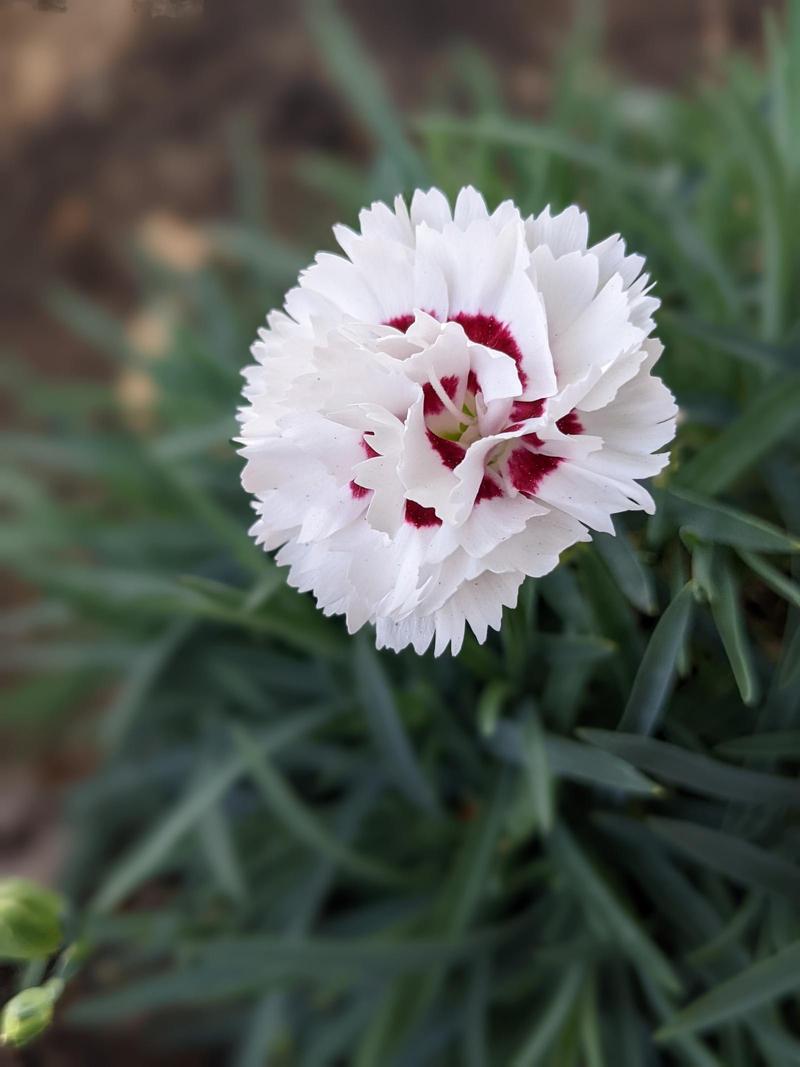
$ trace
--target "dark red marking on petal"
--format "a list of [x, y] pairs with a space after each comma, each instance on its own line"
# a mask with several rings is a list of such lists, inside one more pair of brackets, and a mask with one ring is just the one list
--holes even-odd
[[561, 461], [560, 457], [554, 457], [532, 452], [525, 448], [517, 448], [512, 452], [507, 461], [509, 475], [512, 483], [517, 490], [526, 494], [535, 494], [543, 479], [557, 468]]
[[477, 377], [474, 371], [470, 370], [468, 375], [467, 384], [467, 391], [476, 394], [480, 389], [480, 385]]
[[[363, 499], [371, 490], [359, 485], [355, 480], [351, 480], [350, 485], [350, 489], [352, 494], [355, 499]], [[361, 436], [360, 444], [362, 449], [368, 459], [374, 458], [380, 455], [369, 443], [366, 434]]]
[[426, 416], [439, 414], [444, 409], [444, 405], [430, 383], [423, 384], [423, 411]]
[[[423, 411], [424, 415], [429, 416], [440, 414], [444, 409], [444, 404], [430, 383], [426, 383], [423, 387]], [[441, 379], [441, 384], [447, 396], [452, 400], [455, 395], [459, 385], [459, 378], [455, 375], [450, 375]]]
[[405, 521], [418, 528], [425, 528], [439, 526], [442, 524], [442, 520], [437, 516], [434, 509], [425, 507], [407, 498], [405, 505], [405, 510], [404, 515]]
[[350, 480], [349, 487], [352, 495], [354, 499], [363, 499], [372, 491], [362, 486], [361, 486], [353, 480]]
[[512, 358], [516, 364], [521, 384], [524, 390], [528, 378], [522, 368], [522, 353], [508, 326], [493, 315], [462, 312], [448, 319], [461, 325], [468, 338], [476, 344], [481, 344], [506, 354]]
[[362, 435], [361, 442], [362, 447], [368, 459], [369, 458], [374, 458], [380, 455], [369, 443], [366, 435]]
[[534, 401], [515, 401], [512, 406], [510, 416], [513, 420], [521, 421], [533, 418], [538, 418], [543, 414], [545, 401], [542, 399]]
[[583, 433], [583, 426], [575, 408], [557, 421], [556, 426], [564, 435], [575, 435]]
[[[508, 325], [498, 319], [494, 315], [461, 312], [453, 316], [449, 316], [448, 321], [455, 322], [462, 326], [468, 338], [475, 343], [484, 345], [509, 355], [516, 364], [522, 388], [526, 386], [527, 376], [522, 368], [522, 353]], [[406, 333], [416, 317], [412, 314], [402, 314], [388, 319], [385, 324]]]
[[403, 314], [394, 317], [386, 321], [385, 325], [392, 327], [404, 333], [406, 332], [413, 323], [415, 318], [414, 314]]
[[489, 500], [498, 498], [503, 496], [503, 491], [496, 481], [488, 475], [484, 475], [477, 494], [475, 503], [478, 503], [484, 500]]
[[522, 436], [521, 440], [537, 448], [541, 448], [545, 442], [535, 433], [530, 433]]
[[465, 453], [464, 447], [456, 442], [439, 437], [431, 431], [426, 430], [427, 439], [446, 467], [452, 470], [463, 460]]

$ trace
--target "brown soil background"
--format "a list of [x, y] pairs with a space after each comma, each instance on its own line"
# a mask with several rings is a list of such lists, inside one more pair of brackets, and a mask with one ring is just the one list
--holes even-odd
[[[270, 215], [289, 236], [299, 228], [307, 207], [291, 176], [298, 153], [320, 150], [355, 160], [368, 158], [369, 142], [334, 89], [315, 50], [302, 4], [289, 0], [0, 0], [0, 359], [13, 356], [55, 377], [105, 372], [106, 363], [45, 314], [41, 296], [53, 279], [63, 280], [125, 316], [135, 311], [136, 293], [127, 263], [130, 241], [154, 226], [161, 240], [191, 254], [192, 222], [228, 214], [232, 204], [229, 139], [232, 120], [244, 114], [251, 118], [268, 164]], [[553, 59], [571, 24], [573, 8], [562, 0], [341, 0], [341, 6], [374, 56], [398, 105], [407, 113], [424, 104], [441, 85], [456, 46], [467, 43], [480, 49], [500, 73], [509, 110], [520, 115], [539, 115], [547, 105]], [[779, 0], [607, 0], [604, 14], [608, 58], [620, 75], [651, 86], [687, 87], [714, 76], [731, 46], [757, 48], [764, 9], [783, 7]], [[53, 753], [34, 761], [0, 750], [0, 877], [13, 872], [52, 881], [64, 848], [57, 798], [63, 781], [81, 773], [80, 764]], [[156, 1058], [132, 1033], [96, 1038], [56, 1030], [22, 1058], [0, 1051], [0, 1063], [50, 1067], [165, 1064], [183, 1067], [221, 1062], [208, 1056]], [[11, 578], [0, 600], [19, 596]], [[0, 398], [0, 419], [7, 423], [11, 414]]]

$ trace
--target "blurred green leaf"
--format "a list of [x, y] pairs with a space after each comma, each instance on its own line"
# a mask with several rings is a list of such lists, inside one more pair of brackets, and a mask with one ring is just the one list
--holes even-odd
[[611, 177], [627, 186], [635, 188], [650, 187], [653, 178], [643, 168], [618, 160], [601, 149], [585, 143], [560, 130], [504, 117], [489, 116], [478, 120], [466, 120], [444, 115], [430, 115], [418, 120], [417, 127], [427, 135], [456, 139], [461, 138], [554, 154], [577, 164]]
[[522, 761], [526, 773], [531, 804], [541, 833], [546, 836], [552, 829], [554, 821], [554, 806], [553, 783], [549, 765], [545, 736], [538, 716], [534, 708], [529, 705], [522, 710], [521, 719]]
[[452, 943], [445, 939], [407, 938], [401, 941], [310, 938], [285, 941], [275, 938], [251, 937], [240, 940], [215, 939], [191, 951], [191, 965], [113, 991], [88, 998], [77, 1004], [67, 1014], [72, 1022], [82, 1025], [104, 1023], [166, 1006], [213, 1003], [279, 982], [293, 979], [338, 978], [349, 975], [377, 977], [415, 972], [425, 972], [432, 967], [447, 967], [482, 954], [493, 947], [511, 943], [520, 930], [517, 925], [485, 929]]
[[752, 337], [742, 336], [741, 331], [726, 328], [715, 323], [699, 321], [690, 316], [669, 310], [661, 313], [662, 320], [687, 336], [708, 343], [712, 348], [735, 357], [762, 369], [772, 370], [781, 368], [792, 371], [797, 370], [797, 353], [792, 347], [771, 344]]
[[271, 812], [298, 841], [347, 870], [368, 880], [392, 884], [406, 881], [404, 875], [357, 853], [337, 840], [331, 832], [311, 811], [290, 788], [265, 755], [264, 747], [240, 726], [234, 729], [234, 736], [243, 761]]
[[390, 103], [386, 90], [376, 70], [371, 56], [358, 40], [349, 21], [340, 13], [332, 0], [309, 0], [307, 6], [309, 27], [318, 44], [323, 59], [337, 85], [345, 95], [351, 107], [388, 153], [397, 168], [403, 183], [422, 185], [425, 181], [425, 167], [405, 136], [400, 118]]
[[800, 943], [794, 943], [776, 954], [758, 962], [734, 977], [718, 985], [680, 1011], [655, 1035], [659, 1041], [671, 1041], [680, 1035], [702, 1031], [741, 1017], [757, 1008], [775, 1001], [794, 992], [800, 984]]
[[619, 724], [619, 730], [649, 734], [655, 730], [665, 707], [669, 692], [674, 680], [677, 660], [690, 621], [694, 588], [690, 581], [679, 592], [659, 620], [652, 634], [635, 679], [626, 707]]
[[[96, 891], [91, 904], [92, 910], [102, 913], [112, 911], [168, 860], [175, 846], [186, 833], [202, 819], [212, 805], [217, 802], [246, 770], [247, 764], [244, 755], [240, 754], [229, 759], [202, 780], [194, 784], [167, 816], [159, 819], [158, 824], [127, 852], [111, 870]], [[260, 738], [257, 744], [260, 752], [275, 752], [289, 745], [327, 720], [331, 714], [325, 711], [314, 711], [304, 714], [296, 714]]]
[[395, 703], [393, 692], [385, 676], [379, 659], [374, 650], [367, 645], [366, 641], [359, 640], [356, 645], [354, 660], [357, 688], [374, 740], [398, 786], [417, 807], [429, 813], [437, 812], [438, 804], [429, 784], [422, 771], [410, 743]]
[[[545, 737], [545, 747], [548, 763], [553, 775], [584, 784], [614, 790], [621, 790], [645, 796], [657, 795], [662, 791], [660, 787], [622, 759], [593, 746], [548, 733]], [[519, 764], [523, 762], [523, 743], [518, 723], [502, 721], [490, 741], [491, 748], [503, 758]]]
[[731, 567], [724, 558], [720, 564], [718, 577], [714, 584], [711, 602], [712, 613], [735, 677], [742, 700], [745, 704], [752, 705], [757, 703], [759, 698], [759, 684], [745, 627], [738, 586]]
[[800, 376], [778, 376], [748, 406], [743, 413], [709, 444], [705, 445], [690, 461], [678, 470], [674, 484], [712, 494], [723, 492], [744, 473], [757, 465], [766, 454], [800, 426]]
[[800, 539], [757, 517], [706, 499], [686, 490], [672, 487], [669, 492], [670, 506], [687, 529], [700, 538], [713, 542], [753, 551], [794, 553], [800, 550]]
[[800, 730], [789, 730], [785, 731], [775, 731], [762, 734], [748, 735], [722, 742], [715, 747], [719, 754], [730, 758], [751, 759], [800, 759]]
[[593, 913], [606, 926], [608, 935], [617, 941], [633, 965], [650, 975], [667, 990], [678, 992], [681, 987], [681, 982], [670, 963], [658, 948], [647, 936], [628, 907], [619, 901], [573, 838], [562, 826], [550, 838], [550, 851], [570, 889], [576, 896], [587, 914]]
[[135, 363], [139, 361], [139, 356], [130, 344], [122, 324], [100, 305], [76, 291], [61, 285], [52, 287], [47, 295], [46, 306], [51, 313], [95, 348], [121, 362]]
[[573, 967], [568, 969], [557, 986], [544, 1010], [538, 1017], [530, 1033], [522, 1046], [510, 1061], [510, 1067], [532, 1067], [541, 1062], [557, 1038], [559, 1033], [574, 1009], [582, 980], [581, 968]]
[[787, 577], [775, 567], [755, 553], [740, 550], [739, 554], [748, 567], [755, 573], [772, 589], [791, 604], [800, 609], [800, 584]]
[[647, 823], [678, 852], [696, 862], [720, 873], [741, 885], [754, 887], [785, 895], [794, 900], [800, 892], [800, 868], [789, 862], [748, 842], [713, 829], [681, 820], [651, 817]]
[[685, 750], [676, 745], [640, 736], [595, 729], [580, 729], [578, 735], [591, 743], [595, 744], [670, 784], [689, 789], [703, 795], [744, 804], [772, 804], [796, 807], [800, 804], [800, 783], [790, 778], [732, 767], [701, 754]]
[[615, 536], [604, 534], [595, 534], [594, 544], [625, 595], [636, 609], [648, 615], [655, 615], [657, 608], [657, 604], [652, 575], [649, 569], [643, 565], [624, 528], [618, 523], [620, 527]]

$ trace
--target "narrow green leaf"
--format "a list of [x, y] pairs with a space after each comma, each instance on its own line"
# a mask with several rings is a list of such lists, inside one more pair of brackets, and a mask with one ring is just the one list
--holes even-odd
[[800, 551], [800, 539], [757, 517], [705, 498], [687, 490], [671, 487], [669, 491], [669, 505], [683, 525], [698, 537], [712, 542], [755, 551], [794, 553]]
[[658, 1041], [670, 1041], [681, 1035], [706, 1030], [732, 1020], [737, 1020], [753, 1010], [776, 1001], [796, 991], [800, 986], [800, 942], [796, 942], [774, 955], [759, 961], [739, 974], [717, 986], [684, 1008], [664, 1027], [655, 1035]]
[[537, 634], [535, 648], [545, 656], [548, 662], [562, 669], [566, 667], [572, 668], [584, 664], [590, 664], [607, 659], [618, 651], [619, 647], [614, 641], [592, 634], [546, 634]]
[[491, 993], [489, 971], [486, 961], [480, 961], [473, 967], [465, 1000], [465, 1015], [461, 1053], [464, 1067], [489, 1067], [490, 1057], [487, 1027], [490, 998]]
[[745, 627], [739, 592], [733, 572], [727, 560], [722, 560], [715, 580], [711, 602], [712, 614], [723, 644], [743, 702], [748, 705], [757, 704], [759, 697], [759, 684]]
[[495, 730], [505, 701], [510, 694], [511, 688], [505, 679], [499, 678], [492, 681], [484, 687], [478, 703], [476, 719], [481, 734], [485, 737], [491, 737]]
[[613, 575], [602, 562], [598, 553], [587, 551], [579, 555], [579, 568], [582, 584], [593, 606], [598, 628], [614, 647], [617, 654], [610, 659], [610, 667], [617, 681], [621, 696], [627, 693], [632, 683], [642, 655], [643, 643], [639, 621]]
[[754, 920], [762, 915], [766, 897], [760, 893], [751, 893], [745, 897], [744, 903], [728, 922], [712, 936], [688, 954], [685, 960], [693, 966], [700, 967], [726, 956], [741, 956], [745, 955], [741, 946], [748, 929]]
[[783, 759], [800, 760], [800, 730], [787, 730], [744, 736], [720, 743], [714, 750], [724, 757], [739, 759], [755, 759], [778, 760]]
[[225, 257], [249, 267], [266, 281], [283, 285], [291, 280], [307, 264], [307, 258], [302, 251], [271, 233], [267, 236], [261, 231], [254, 231], [240, 224], [223, 221], [218, 221], [204, 228], [204, 233], [215, 249]]
[[538, 587], [542, 597], [559, 619], [563, 620], [566, 627], [590, 632], [596, 629], [592, 610], [571, 568], [565, 567], [558, 567], [538, 581]]
[[[621, 790], [645, 796], [657, 795], [664, 790], [622, 759], [591, 745], [549, 733], [545, 737], [545, 746], [549, 767], [554, 776], [587, 785], [616, 790]], [[499, 723], [495, 732], [487, 742], [489, 746], [500, 758], [519, 765], [523, 763], [521, 731], [518, 724], [503, 720]]]
[[690, 620], [694, 591], [694, 584], [690, 581], [677, 594], [658, 622], [652, 634], [636, 675], [627, 704], [619, 724], [619, 730], [649, 734], [654, 731], [662, 715], [675, 678], [678, 659]]
[[672, 992], [680, 991], [681, 983], [672, 966], [660, 950], [648, 937], [635, 917], [616, 897], [573, 838], [560, 825], [549, 838], [550, 852], [561, 870], [567, 885], [578, 900], [590, 920], [599, 919], [633, 964], [649, 975], [660, 985]]
[[778, 670], [777, 681], [779, 689], [785, 689], [794, 685], [800, 680], [800, 625], [796, 625], [792, 635], [784, 639], [784, 643], [781, 653], [781, 658]]
[[110, 706], [106, 711], [102, 724], [102, 735], [107, 747], [112, 750], [117, 750], [128, 734], [145, 699], [158, 677], [192, 629], [191, 623], [179, 619], [152, 643], [135, 656]]
[[661, 313], [663, 321], [685, 335], [708, 343], [712, 348], [763, 369], [773, 370], [777, 368], [782, 368], [793, 371], [797, 371], [797, 353], [791, 347], [772, 344], [751, 337], [743, 336], [740, 330], [730, 329], [669, 310]]
[[510, 1067], [534, 1067], [542, 1062], [543, 1058], [559, 1036], [576, 1004], [583, 978], [581, 967], [574, 966], [568, 969], [542, 1012], [538, 1014], [532, 1030], [510, 1062]]
[[154, 445], [150, 445], [149, 452], [151, 461], [159, 470], [162, 476], [208, 528], [213, 531], [220, 541], [246, 570], [260, 576], [273, 570], [275, 565], [260, 546], [256, 545], [247, 532], [246, 525], [235, 518], [195, 479], [186, 471], [164, 461], [159, 456]]
[[669, 783], [701, 794], [741, 804], [770, 804], [800, 807], [800, 782], [791, 778], [732, 767], [704, 755], [689, 751], [673, 744], [636, 735], [596, 729], [580, 729], [579, 736]]
[[287, 1006], [287, 995], [275, 991], [258, 1000], [239, 1042], [234, 1067], [263, 1067], [268, 1063], [274, 1045], [279, 1038], [284, 1025]]
[[522, 927], [519, 921], [474, 931], [457, 940], [410, 938], [399, 940], [358, 938], [304, 938], [286, 939], [258, 936], [212, 939], [186, 950], [187, 959], [181, 968], [135, 981], [119, 989], [81, 1000], [68, 1013], [70, 1019], [83, 1024], [109, 1022], [151, 1010], [180, 1005], [205, 1004], [261, 990], [272, 984], [282, 987], [298, 979], [312, 984], [347, 978], [363, 981], [416, 973], [426, 974], [433, 968], [448, 967], [485, 956], [487, 952], [518, 941]]
[[77, 292], [64, 286], [53, 286], [48, 293], [46, 300], [47, 307], [51, 314], [100, 351], [122, 362], [134, 362], [139, 359], [138, 355], [130, 344], [122, 324], [100, 305]]
[[[242, 755], [237, 755], [229, 759], [202, 781], [194, 784], [190, 790], [166, 816], [162, 813], [155, 828], [144, 835], [111, 870], [98, 889], [90, 905], [91, 910], [98, 912], [110, 912], [166, 862], [180, 840], [227, 791], [244, 772], [247, 765]], [[313, 711], [302, 714], [295, 714], [260, 738], [257, 743], [261, 752], [273, 753], [291, 744], [331, 717], [328, 711]]]
[[[691, 1035], [684, 1035], [675, 1039], [676, 1048], [681, 1052], [687, 1067], [732, 1067], [732, 1065], [723, 1063], [702, 1044], [698, 1039]], [[654, 1008], [657, 1018], [662, 1022], [674, 1015], [674, 1005], [668, 996], [652, 982], [646, 981], [644, 985], [646, 996]]]
[[214, 803], [209, 806], [199, 820], [197, 831], [199, 841], [210, 870], [221, 891], [234, 903], [241, 903], [247, 895], [246, 883], [232, 837], [230, 825], [225, 818], [219, 803]]
[[510, 793], [510, 774], [503, 769], [496, 777], [478, 818], [473, 820], [459, 842], [458, 850], [448, 872], [448, 876], [434, 905], [435, 921], [433, 925], [437, 931], [444, 930], [454, 940], [465, 931], [473, 920], [482, 898], [485, 893], [504, 818], [507, 813]]
[[607, 813], [595, 813], [591, 821], [604, 831], [611, 834], [622, 847], [618, 852], [620, 862], [627, 867], [655, 905], [657, 912], [667, 918], [682, 935], [688, 936], [694, 944], [700, 938], [708, 939], [717, 935], [722, 926], [722, 921], [714, 907], [703, 893], [694, 886], [659, 845], [645, 823], [631, 817]]
[[237, 431], [236, 424], [233, 416], [229, 415], [221, 419], [169, 432], [157, 438], [152, 445], [154, 454], [163, 461], [172, 462], [194, 458], [206, 454], [211, 450], [229, 446]]
[[242, 726], [236, 726], [233, 733], [243, 761], [271, 811], [287, 830], [308, 847], [358, 876], [377, 882], [393, 884], [402, 883], [407, 880], [405, 876], [363, 856], [341, 843], [292, 790], [271, 763], [255, 739]]
[[263, 230], [265, 225], [264, 210], [264, 194], [266, 178], [254, 114], [248, 112], [235, 114], [230, 121], [228, 130], [229, 148], [233, 169], [236, 215], [242, 226], [255, 231]]
[[[461, 839], [455, 858], [450, 862], [447, 877], [433, 904], [428, 922], [432, 930], [438, 934], [445, 933], [453, 944], [463, 943], [486, 889], [504, 819], [508, 811], [511, 777], [504, 769], [495, 779], [494, 785], [478, 818], [473, 820]], [[445, 964], [431, 967], [423, 979], [400, 985], [390, 997], [392, 1003], [386, 1015], [376, 1027], [370, 1043], [375, 1058], [386, 1056], [385, 1044], [392, 1029], [402, 1035], [422, 1019], [435, 1001], [446, 976]]]
[[768, 125], [733, 81], [726, 90], [709, 96], [715, 115], [728, 132], [732, 142], [740, 146], [742, 163], [750, 175], [758, 211], [759, 223], [758, 235], [761, 252], [761, 262], [757, 280], [761, 307], [761, 332], [766, 340], [773, 341], [784, 332], [790, 296], [789, 231], [784, 222], [790, 209], [785, 178]]
[[651, 572], [645, 568], [623, 527], [614, 538], [607, 534], [595, 534], [594, 542], [606, 565], [631, 604], [644, 615], [655, 615], [658, 608]]
[[692, 575], [698, 594], [698, 599], [704, 598], [709, 604], [715, 595], [714, 562], [715, 546], [699, 540], [692, 534], [683, 529], [680, 536], [691, 553]]
[[657, 610], [657, 603], [651, 573], [642, 563], [624, 527], [620, 523], [616, 536], [601, 534], [594, 535], [594, 544], [625, 595], [633, 606], [642, 613], [653, 616]]
[[602, 1043], [600, 1013], [598, 1008], [597, 981], [595, 974], [591, 974], [585, 985], [581, 1003], [580, 1022], [579, 1020], [582, 1053], [585, 1058], [586, 1067], [607, 1067]]
[[456, 118], [445, 115], [429, 115], [417, 121], [418, 128], [427, 135], [444, 136], [550, 153], [609, 176], [629, 186], [652, 189], [652, 175], [594, 146], [584, 143], [560, 130], [538, 124], [495, 116], [490, 116], [477, 120]]
[[698, 863], [722, 874], [741, 885], [750, 886], [785, 895], [796, 900], [800, 895], [800, 868], [776, 855], [737, 837], [695, 823], [651, 816], [647, 821], [654, 831], [680, 853]]
[[775, 592], [789, 603], [800, 609], [800, 585], [785, 575], [771, 564], [755, 553], [740, 550], [739, 554], [743, 561]]
[[662, 788], [642, 774], [627, 762], [598, 748], [570, 739], [548, 734], [545, 743], [549, 764], [553, 774], [575, 782], [647, 796], [654, 796], [663, 793]]
[[425, 167], [405, 136], [401, 120], [390, 101], [371, 54], [360, 44], [350, 23], [330, 0], [313, 0], [308, 7], [308, 25], [332, 75], [354, 111], [383, 146], [398, 169], [404, 182], [417, 185], [425, 184], [426, 176]]
[[548, 759], [544, 735], [539, 718], [534, 708], [529, 705], [523, 710], [521, 727], [522, 745], [522, 756], [530, 793], [531, 803], [540, 832], [544, 835], [550, 834], [554, 820], [553, 784]]
[[675, 484], [710, 494], [721, 493], [744, 473], [754, 467], [773, 448], [800, 425], [800, 376], [781, 376], [773, 379], [745, 411], [676, 473]]
[[412, 803], [419, 808], [429, 813], [438, 812], [438, 806], [435, 796], [418, 763], [396, 706], [392, 689], [388, 683], [375, 650], [364, 640], [357, 640], [354, 658], [354, 667], [356, 674], [356, 686], [375, 742], [384, 759], [387, 773]]

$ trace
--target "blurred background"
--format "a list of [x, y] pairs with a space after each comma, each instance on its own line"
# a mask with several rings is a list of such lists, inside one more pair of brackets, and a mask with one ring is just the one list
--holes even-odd
[[[270, 168], [263, 204], [271, 203], [274, 228], [288, 237], [318, 238], [327, 207], [298, 181], [296, 161], [312, 152], [363, 165], [372, 151], [369, 136], [327, 72], [315, 36], [314, 17], [300, 4], [275, 0], [2, 0], [0, 7], [0, 169], [4, 199], [0, 211], [0, 260], [4, 282], [0, 296], [4, 343], [34, 365], [60, 375], [75, 367], [104, 367], [73, 335], [42, 314], [41, 292], [48, 279], [62, 278], [121, 313], [133, 311], [139, 295], [127, 252], [130, 242], [143, 239], [188, 262], [204, 254], [192, 224], [234, 211], [231, 141], [238, 123], [245, 121]], [[576, 18], [576, 4], [557, 0], [513, 0], [491, 5], [472, 0], [414, 0], [400, 5], [387, 0], [341, 4], [381, 72], [396, 104], [407, 114], [431, 104], [458, 106], [457, 73], [477, 51], [501, 82], [503, 100], [515, 116], [543, 116], [554, 93], [554, 63]], [[678, 0], [653, 6], [634, 0], [610, 0], [592, 13], [602, 28], [605, 56], [619, 76], [653, 88], [687, 88], [717, 76], [724, 56], [735, 46], [757, 50], [764, 9], [781, 7], [780, 0]], [[592, 14], [591, 0], [580, 7]]]
[[[98, 350], [113, 317], [121, 343], [156, 361], [171, 344], [175, 306], [152, 286], [143, 298], [142, 261], [158, 261], [174, 276], [191, 276], [242, 239], [224, 228], [224, 219], [269, 220], [270, 244], [282, 264], [260, 263], [275, 289], [265, 288], [260, 314], [279, 297], [280, 286], [314, 249], [330, 243], [329, 225], [346, 210], [352, 222], [364, 190], [347, 175], [370, 172], [375, 154], [369, 102], [347, 97], [347, 77], [322, 45], [330, 30], [316, 6], [275, 0], [0, 0], [0, 359], [0, 417], [22, 435], [38, 427], [35, 405], [22, 409], [15, 386], [29, 370], [53, 388], [67, 388], [77, 376], [113, 396], [132, 430], [147, 430], [153, 404], [151, 377], [114, 363]], [[412, 120], [424, 109], [456, 115], [474, 112], [475, 100], [513, 117], [536, 120], [550, 113], [559, 93], [576, 21], [600, 42], [607, 78], [637, 86], [624, 105], [647, 123], [647, 109], [667, 91], [681, 94], [718, 81], [731, 50], [759, 57], [764, 11], [782, 12], [781, 0], [675, 0], [660, 4], [615, 0], [598, 5], [557, 0], [406, 0], [340, 0], [340, 7], [403, 116]], [[90, 775], [97, 762], [91, 727], [69, 743], [44, 713], [35, 731], [16, 728], [35, 702], [40, 712], [51, 695], [18, 697], [26, 666], [0, 655], [0, 684], [15, 695], [8, 718], [0, 711], [0, 876], [21, 873], [52, 884], [69, 850], [61, 813], [64, 788]], [[36, 586], [18, 568], [6, 568], [0, 588], [1, 605], [19, 614], [36, 604]], [[47, 1045], [45, 1064], [105, 1063], [97, 1049], [80, 1053]], [[91, 700], [76, 700], [88, 721], [110, 694], [92, 690]], [[63, 499], [77, 492], [68, 477], [54, 477], [48, 491]], [[110, 317], [93, 320], [65, 293], [78, 294]], [[244, 333], [258, 322], [258, 294], [250, 293]], [[69, 692], [58, 692], [59, 702], [74, 707]]]

